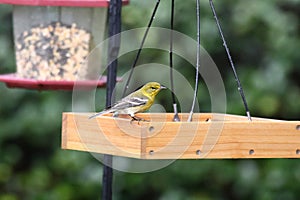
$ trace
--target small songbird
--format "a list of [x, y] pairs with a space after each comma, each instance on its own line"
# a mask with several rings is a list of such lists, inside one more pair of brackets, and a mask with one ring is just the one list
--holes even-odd
[[89, 119], [91, 119], [103, 114], [109, 113], [113, 113], [114, 118], [115, 117], [119, 115], [117, 114], [128, 114], [133, 119], [131, 120], [136, 120], [140, 121], [142, 119], [135, 117], [136, 112], [137, 113], [144, 112], [148, 110], [153, 104], [156, 96], [159, 92], [162, 89], [166, 89], [166, 87], [162, 86], [160, 83], [156, 82], [149, 82], [134, 92], [123, 98], [119, 101], [115, 103], [112, 107], [102, 111], [96, 114], [89, 117]]

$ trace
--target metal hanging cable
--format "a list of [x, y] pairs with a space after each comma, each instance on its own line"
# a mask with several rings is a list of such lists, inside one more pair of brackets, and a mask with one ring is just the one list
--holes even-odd
[[248, 108], [248, 106], [244, 93], [242, 86], [237, 74], [233, 61], [231, 57], [230, 52], [225, 39], [222, 31], [221, 26], [218, 19], [214, 6], [214, 5], [212, 0], [209, 0], [210, 6], [212, 10], [217, 26], [221, 37], [223, 42], [223, 46], [224, 46], [232, 69], [234, 74], [234, 76], [238, 86], [238, 90], [240, 94], [246, 111], [246, 115], [247, 115], [249, 121], [251, 121], [251, 117], [250, 112]]
[[161, 0], [157, 0], [154, 10], [153, 10], [151, 18], [148, 24], [147, 28], [145, 32], [141, 43], [136, 56], [132, 66], [131, 67], [130, 73], [127, 79], [123, 92], [122, 96], [124, 97], [126, 94], [126, 92], [129, 87], [129, 83], [132, 77], [134, 69], [136, 66], [137, 62], [139, 58], [143, 47], [147, 36], [150, 28], [155, 17], [156, 12], [158, 8], [160, 1]]
[[197, 20], [197, 43], [196, 60], [196, 67], [195, 84], [194, 93], [192, 105], [190, 113], [187, 121], [190, 122], [192, 121], [192, 118], [196, 101], [197, 99], [198, 90], [199, 76], [200, 57], [200, 0], [196, 0], [196, 4]]
[[170, 50], [169, 54], [170, 66], [170, 73], [171, 91], [172, 96], [173, 108], [174, 114], [173, 121], [177, 121], [176, 122], [180, 121], [180, 119], [178, 115], [177, 105], [174, 92], [174, 87], [173, 70], [173, 39], [174, 21], [174, 14], [175, 0], [171, 0], [171, 22], [170, 27], [171, 25], [170, 40]]

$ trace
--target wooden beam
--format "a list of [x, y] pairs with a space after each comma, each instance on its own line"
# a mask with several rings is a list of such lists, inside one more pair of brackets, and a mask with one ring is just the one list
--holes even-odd
[[195, 114], [193, 118], [194, 122], [185, 122], [189, 115], [185, 113], [180, 114], [181, 122], [172, 122], [173, 113], [144, 113], [137, 115], [140, 117], [150, 121], [148, 122], [132, 122], [128, 116], [121, 116], [115, 119], [109, 115], [101, 116], [94, 119], [87, 119], [93, 113], [63, 113], [62, 134], [62, 149], [69, 149], [136, 158], [147, 159], [197, 159], [208, 158], [213, 159], [236, 158], [300, 158], [300, 121], [287, 121], [259, 118], [254, 117], [252, 121], [248, 121], [246, 117], [242, 116], [212, 113], [205, 113]]

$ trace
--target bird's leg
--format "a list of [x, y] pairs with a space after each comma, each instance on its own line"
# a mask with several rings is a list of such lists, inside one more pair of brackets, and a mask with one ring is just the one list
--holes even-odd
[[113, 117], [118, 117], [119, 116], [118, 112], [114, 112], [112, 116]]
[[142, 118], [137, 117], [133, 115], [134, 116], [130, 115], [128, 115], [132, 118], [131, 123], [134, 121], [138, 121], [138, 125], [140, 121], [144, 121], [147, 122], [149, 121]]

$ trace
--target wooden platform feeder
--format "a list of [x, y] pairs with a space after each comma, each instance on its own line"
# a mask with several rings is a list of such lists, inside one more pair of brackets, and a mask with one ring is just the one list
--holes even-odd
[[[99, 80], [95, 73], [101, 66], [99, 60], [102, 54], [101, 49], [97, 49], [93, 54], [98, 55], [93, 58], [86, 60], [90, 51], [103, 40], [105, 31], [106, 24], [107, 8], [110, 2], [106, 0], [84, 0], [80, 1], [76, 0], [0, 0], [0, 4], [13, 4], [13, 28], [17, 71], [13, 74], [8, 74], [0, 75], [0, 81], [5, 83], [9, 87], [20, 87], [30, 89], [37, 89], [41, 90], [48, 89], [59, 89], [72, 90], [75, 83], [82, 86], [98, 85], [98, 87], [105, 86], [106, 78]], [[127, 4], [130, 0], [124, 0], [122, 3]]]
[[193, 122], [186, 122], [188, 114], [184, 113], [180, 114], [181, 122], [172, 122], [173, 113], [147, 113], [139, 114], [138, 116], [150, 121], [148, 122], [133, 122], [126, 116], [115, 118], [109, 115], [98, 117], [94, 119], [87, 119], [93, 113], [63, 113], [62, 132], [62, 148], [84, 151], [143, 159], [197, 159], [208, 158], [212, 159], [235, 158], [300, 158], [300, 121], [287, 121], [259, 118], [253, 118], [251, 122], [246, 117], [234, 115], [208, 113], [194, 114]]

